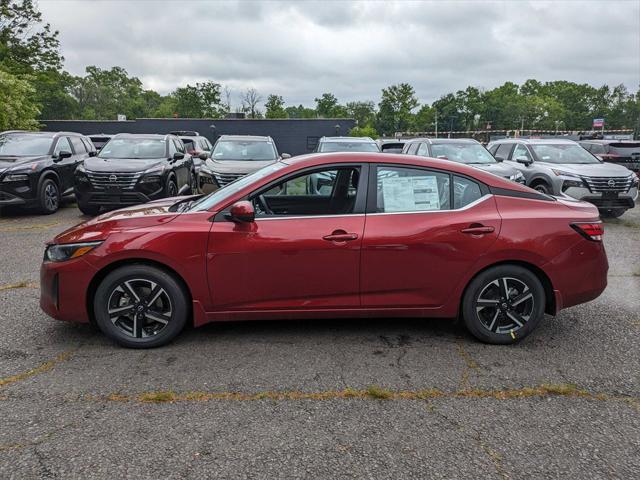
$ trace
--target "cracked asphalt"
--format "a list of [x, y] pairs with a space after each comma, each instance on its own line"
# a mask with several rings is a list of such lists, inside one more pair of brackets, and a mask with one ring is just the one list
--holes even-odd
[[[638, 208], [607, 224], [605, 239], [611, 267], [608, 288], [599, 299], [546, 318], [531, 336], [513, 347], [482, 345], [449, 321], [404, 319], [259, 322], [216, 324], [186, 331], [168, 347], [146, 351], [123, 350], [90, 327], [54, 321], [39, 310], [38, 272], [46, 239], [84, 219], [72, 204], [50, 217], [10, 213], [0, 217], [0, 420], [0, 478], [450, 478], [637, 478], [640, 469], [640, 212]], [[388, 400], [369, 393], [371, 385], [377, 386]], [[222, 398], [214, 394], [239, 394]]]

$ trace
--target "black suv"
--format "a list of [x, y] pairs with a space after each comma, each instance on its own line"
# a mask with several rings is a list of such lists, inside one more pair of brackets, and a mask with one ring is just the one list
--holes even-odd
[[44, 214], [57, 212], [62, 196], [73, 193], [74, 173], [76, 167], [89, 157], [95, 155], [95, 148], [88, 138], [76, 133], [66, 132], [48, 132], [9, 131], [0, 133], [0, 207], [17, 205], [29, 208], [34, 207]]
[[171, 197], [195, 191], [196, 179], [193, 161], [179, 138], [173, 135], [135, 134], [118, 134], [109, 140], [95, 157], [90, 158], [77, 168], [75, 174], [75, 193], [79, 208], [85, 214], [96, 215], [102, 207], [113, 208], [143, 203], [160, 198]]
[[185, 146], [186, 151], [192, 156], [194, 163], [195, 171], [197, 176], [203, 163], [210, 155], [213, 147], [209, 140], [205, 136], [200, 136], [198, 132], [192, 131], [178, 131], [169, 133], [179, 137]]

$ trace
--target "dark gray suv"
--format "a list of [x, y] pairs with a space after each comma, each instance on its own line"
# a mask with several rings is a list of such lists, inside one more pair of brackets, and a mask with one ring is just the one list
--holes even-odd
[[525, 177], [527, 185], [539, 191], [550, 195], [571, 197], [589, 202], [597, 206], [603, 216], [619, 217], [628, 209], [633, 208], [638, 195], [638, 177], [630, 170], [620, 165], [604, 163], [572, 140], [560, 139], [521, 139], [502, 139], [489, 143], [488, 148], [495, 157], [506, 161], [520, 170]]

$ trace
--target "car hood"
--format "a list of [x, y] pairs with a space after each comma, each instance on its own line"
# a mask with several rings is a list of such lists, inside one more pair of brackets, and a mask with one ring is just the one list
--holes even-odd
[[149, 159], [105, 159], [98, 157], [92, 157], [84, 160], [84, 166], [86, 170], [97, 172], [118, 172], [122, 173], [137, 172], [141, 172], [162, 164], [167, 160], [163, 158]]
[[516, 173], [518, 170], [511, 166], [507, 165], [503, 163], [491, 163], [487, 164], [473, 164], [469, 166], [471, 166], [488, 172], [502, 177], [508, 178]]
[[15, 167], [20, 165], [29, 164], [51, 158], [50, 156], [0, 156], [0, 173], [4, 171], [5, 169]]
[[220, 161], [211, 159], [207, 159], [205, 164], [211, 171], [222, 173], [227, 173], [246, 174], [254, 172], [264, 167], [274, 163], [278, 160], [260, 161]]
[[632, 172], [624, 166], [610, 163], [578, 164], [558, 164], [544, 163], [550, 168], [560, 171], [581, 176], [598, 177], [604, 177], [613, 176], [611, 177], [629, 176]]
[[170, 207], [178, 201], [188, 197], [173, 197], [162, 199], [144, 204], [129, 207], [105, 213], [73, 227], [56, 236], [52, 243], [68, 243], [104, 240], [111, 232], [147, 228], [168, 223], [181, 214], [170, 211]]

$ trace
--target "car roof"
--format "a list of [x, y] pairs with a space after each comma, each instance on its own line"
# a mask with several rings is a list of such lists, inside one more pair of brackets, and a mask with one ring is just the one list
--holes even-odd
[[331, 137], [325, 136], [320, 139], [320, 142], [330, 141], [333, 142], [346, 142], [375, 143], [371, 137], [351, 137], [339, 136]]
[[120, 133], [113, 136], [112, 138], [140, 138], [157, 139], [161, 139], [163, 140], [171, 137], [172, 138], [176, 136], [169, 134], [140, 134], [124, 133]]
[[59, 132], [43, 131], [39, 131], [17, 130], [10, 130], [6, 131], [0, 132], [0, 134], [21, 134], [34, 135], [41, 136], [49, 138], [54, 138], [60, 136], [84, 136], [84, 135], [76, 132], [58, 131]]
[[260, 141], [273, 142], [272, 138], [269, 136], [242, 135], [241, 135], [221, 135], [218, 140], [230, 140], [235, 141], [233, 140], [242, 141]]
[[498, 139], [489, 143], [509, 143], [522, 142], [528, 144], [576, 144], [577, 142], [573, 140], [567, 139], [533, 139], [513, 138], [508, 139]]

